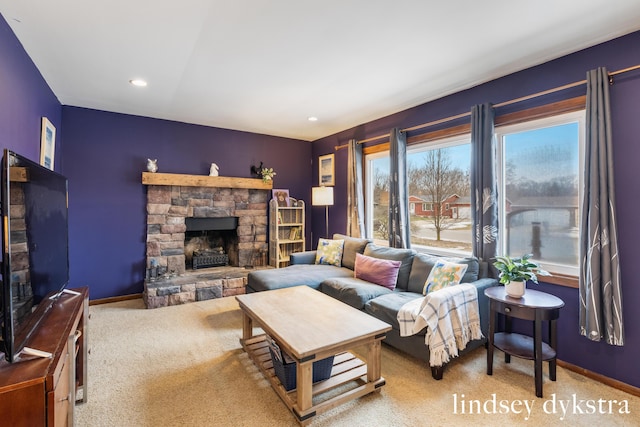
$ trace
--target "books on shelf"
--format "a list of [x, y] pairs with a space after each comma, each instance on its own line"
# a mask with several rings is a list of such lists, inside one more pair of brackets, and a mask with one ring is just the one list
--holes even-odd
[[289, 240], [300, 240], [302, 236], [301, 237], [302, 230], [301, 232], [301, 227], [292, 227], [290, 230], [289, 236]]
[[270, 209], [269, 222], [269, 261], [271, 265], [277, 268], [289, 265], [290, 261], [291, 253], [304, 251], [305, 247], [305, 219], [304, 202], [298, 199], [295, 206], [279, 206], [275, 200], [271, 200], [269, 204]]

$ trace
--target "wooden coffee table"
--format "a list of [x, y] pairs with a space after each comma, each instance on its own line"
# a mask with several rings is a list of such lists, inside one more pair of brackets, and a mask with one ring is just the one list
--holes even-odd
[[[348, 401], [378, 390], [386, 383], [381, 376], [381, 343], [392, 326], [305, 285], [288, 288], [236, 296], [243, 315], [243, 335], [241, 342], [244, 349], [270, 382], [277, 393], [302, 425], [306, 425], [316, 416]], [[287, 392], [274, 373], [265, 334], [253, 336], [253, 326], [259, 326], [272, 338], [297, 362], [297, 389]], [[331, 378], [312, 385], [312, 367], [314, 362], [335, 355]], [[366, 363], [347, 351], [362, 346], [366, 349]], [[331, 393], [330, 397], [323, 399], [322, 393], [340, 387], [340, 394]]]

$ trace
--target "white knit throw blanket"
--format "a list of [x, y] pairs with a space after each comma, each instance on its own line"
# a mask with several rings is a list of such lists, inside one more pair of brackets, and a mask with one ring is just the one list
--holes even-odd
[[430, 348], [430, 366], [435, 367], [441, 366], [449, 361], [453, 357], [458, 357], [458, 350], [464, 349], [469, 341], [483, 338], [480, 325], [478, 304], [477, 289], [473, 284], [462, 284], [450, 286], [428, 294], [423, 298], [418, 298], [403, 305], [397, 315], [401, 336], [408, 336], [416, 334], [426, 327], [425, 344]]

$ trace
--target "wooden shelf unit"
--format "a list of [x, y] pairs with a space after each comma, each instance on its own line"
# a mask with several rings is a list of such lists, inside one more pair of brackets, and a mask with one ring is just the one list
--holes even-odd
[[27, 343], [27, 347], [51, 353], [52, 358], [43, 358], [23, 354], [18, 361], [10, 364], [3, 359], [0, 363], [0, 411], [2, 422], [12, 426], [74, 426], [74, 403], [87, 402], [87, 363], [88, 341], [87, 327], [88, 313], [88, 287], [72, 290], [80, 294], [63, 293], [53, 305]]
[[288, 266], [290, 262], [290, 253], [301, 252], [305, 250], [305, 202], [297, 199], [296, 206], [291, 206], [283, 207], [278, 205], [276, 200], [272, 199], [269, 204], [269, 264], [274, 267], [279, 268]]

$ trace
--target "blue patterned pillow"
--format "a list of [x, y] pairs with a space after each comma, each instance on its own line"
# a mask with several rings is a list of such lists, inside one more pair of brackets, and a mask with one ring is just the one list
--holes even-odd
[[320, 238], [316, 252], [315, 264], [321, 264], [332, 265], [340, 267], [341, 266], [343, 249], [344, 245], [344, 240], [333, 240]]
[[467, 269], [468, 265], [466, 264], [457, 264], [452, 262], [442, 261], [441, 260], [436, 262], [429, 275], [423, 287], [423, 295], [424, 295], [449, 286], [458, 285]]

